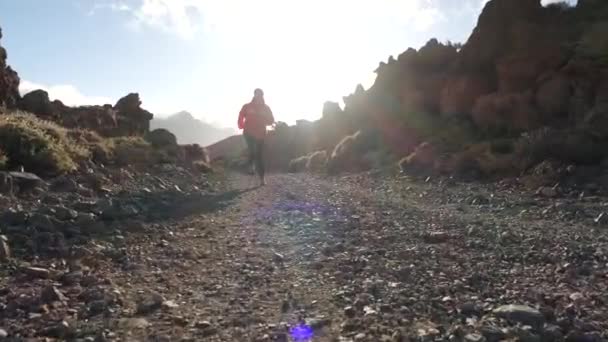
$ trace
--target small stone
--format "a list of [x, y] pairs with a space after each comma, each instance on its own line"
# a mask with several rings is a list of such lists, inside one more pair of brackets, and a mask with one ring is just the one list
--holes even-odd
[[106, 300], [94, 300], [89, 303], [87, 307], [89, 314], [93, 316], [101, 314], [105, 311], [108, 306], [108, 304]]
[[147, 297], [142, 300], [137, 306], [137, 314], [148, 314], [161, 308], [164, 301], [164, 299], [161, 294], [155, 293], [150, 293]]
[[181, 316], [172, 316], [171, 319], [172, 322], [177, 325], [180, 326], [184, 327], [188, 325], [189, 324], [188, 320]]
[[55, 213], [55, 217], [60, 220], [63, 221], [67, 221], [75, 219], [78, 217], [78, 212], [72, 209], [62, 206], [57, 206], [53, 207]]
[[544, 317], [540, 311], [525, 305], [504, 305], [494, 310], [493, 312], [496, 316], [512, 321], [517, 322], [535, 327], [541, 326], [544, 322]]
[[142, 318], [124, 318], [126, 319], [121, 319], [119, 322], [119, 326], [123, 329], [128, 331], [129, 330], [133, 329], [135, 330], [139, 330], [144, 329], [150, 326], [150, 324], [146, 319]]
[[474, 303], [465, 303], [461, 305], [460, 310], [461, 314], [467, 317], [477, 316], [481, 316], [481, 311], [482, 311], [480, 307]]
[[203, 330], [209, 329], [213, 326], [212, 325], [209, 321], [200, 321], [195, 324], [195, 328]]
[[63, 321], [58, 324], [57, 325], [46, 330], [44, 334], [45, 336], [54, 338], [63, 339], [71, 333], [71, 328], [69, 324], [65, 321]]
[[428, 232], [428, 233], [424, 235], [424, 240], [428, 243], [441, 243], [446, 242], [449, 238], [449, 234], [445, 232], [441, 231], [436, 231], [432, 232]]
[[559, 326], [555, 325], [546, 325], [543, 331], [543, 341], [552, 342], [554, 342], [563, 341], [564, 337], [562, 330]]
[[0, 236], [0, 261], [6, 261], [10, 259], [11, 255], [10, 246], [9, 248], [7, 236], [1, 235]]
[[50, 271], [47, 269], [35, 267], [27, 267], [23, 269], [24, 273], [25, 273], [31, 277], [35, 278], [48, 279], [50, 276]]
[[484, 336], [479, 334], [468, 334], [463, 338], [468, 342], [483, 342], [486, 340]]
[[551, 187], [542, 187], [538, 189], [537, 194], [543, 196], [543, 197], [552, 198], [557, 197], [558, 193], [556, 189]]
[[576, 302], [581, 300], [585, 297], [584, 296], [583, 294], [579, 292], [574, 292], [576, 293], [572, 293], [569, 297], [572, 301]]
[[52, 286], [46, 286], [48, 287], [44, 288], [41, 294], [41, 299], [43, 303], [62, 302], [68, 301], [67, 300], [67, 298], [56, 287]]
[[64, 274], [61, 278], [61, 282], [62, 280], [63, 285], [70, 286], [76, 285], [80, 283], [82, 281], [83, 277], [84, 276], [82, 271], [75, 271]]
[[331, 323], [331, 321], [330, 320], [326, 318], [321, 316], [322, 317], [311, 318], [313, 319], [306, 320], [306, 324], [314, 330], [318, 330], [323, 328]]
[[365, 340], [366, 338], [366, 334], [362, 333], [358, 333], [360, 334], [355, 335], [354, 340], [356, 342], [366, 341]]
[[282, 263], [284, 261], [284, 257], [283, 255], [278, 253], [274, 253], [273, 256], [273, 261], [278, 263]]
[[6, 330], [2, 329], [0, 329], [0, 338], [7, 338], [8, 336], [8, 334]]
[[167, 300], [169, 301], [165, 301], [162, 303], [162, 307], [165, 309], [174, 309], [179, 307], [179, 305], [173, 301], [171, 300]]
[[491, 326], [485, 326], [481, 328], [481, 332], [488, 342], [496, 342], [504, 340], [507, 336], [505, 332], [497, 327]]
[[608, 215], [605, 214], [607, 213], [601, 212], [594, 220], [594, 222], [597, 224], [604, 224], [608, 223]]
[[514, 332], [518, 339], [518, 341], [525, 342], [541, 342], [541, 337], [531, 331], [531, 327], [527, 326], [523, 326], [525, 327], [519, 327], [514, 329]]

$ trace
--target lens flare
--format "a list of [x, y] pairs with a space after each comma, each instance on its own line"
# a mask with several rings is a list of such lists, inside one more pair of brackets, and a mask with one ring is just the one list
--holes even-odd
[[290, 333], [294, 341], [301, 342], [307, 342], [312, 340], [314, 334], [312, 328], [306, 325], [301, 324], [292, 328], [291, 327]]

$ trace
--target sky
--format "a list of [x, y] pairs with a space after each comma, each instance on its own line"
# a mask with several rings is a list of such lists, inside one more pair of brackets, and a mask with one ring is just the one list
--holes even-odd
[[2, 45], [8, 50], [8, 63], [20, 74], [22, 94], [38, 88], [48, 90], [50, 97], [71, 105], [115, 103], [119, 98], [131, 92], [139, 93], [144, 107], [159, 116], [186, 110], [202, 120], [226, 127], [234, 127], [240, 107], [250, 100], [256, 87], [264, 89], [267, 101], [277, 120], [293, 123], [298, 119], [314, 120], [320, 116], [324, 101], [339, 101], [361, 84], [367, 89], [375, 79], [373, 70], [390, 56], [396, 56], [410, 47], [419, 48], [432, 37], [442, 41], [465, 42], [476, 23], [478, 15], [487, 0], [52, 0], [0, 0], [0, 26], [3, 32]]

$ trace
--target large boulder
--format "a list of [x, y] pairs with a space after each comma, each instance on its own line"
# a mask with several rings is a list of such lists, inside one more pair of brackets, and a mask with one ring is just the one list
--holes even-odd
[[38, 89], [25, 94], [19, 103], [19, 107], [23, 110], [36, 114], [36, 115], [46, 119], [52, 119], [56, 116], [57, 112], [52, 102], [50, 101], [48, 93], [44, 90]]
[[[6, 63], [7, 57], [7, 51], [0, 45], [0, 106], [4, 106], [8, 108], [15, 108], [20, 98], [19, 87], [20, 80], [17, 73]], [[0, 40], [2, 37], [2, 32], [0, 28]]]
[[113, 109], [117, 111], [118, 117], [118, 127], [115, 135], [119, 136], [128, 135], [144, 135], [150, 130], [150, 122], [154, 115], [141, 107], [141, 101], [138, 93], [131, 93], [126, 96], [118, 100]]
[[151, 131], [145, 135], [145, 139], [154, 147], [160, 148], [163, 147], [173, 147], [177, 146], [177, 140], [176, 136], [167, 129], [160, 128]]

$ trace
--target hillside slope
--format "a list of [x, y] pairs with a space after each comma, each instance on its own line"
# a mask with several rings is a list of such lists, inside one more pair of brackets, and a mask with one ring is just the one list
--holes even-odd
[[235, 134], [235, 130], [228, 128], [219, 128], [195, 118], [192, 114], [186, 111], [182, 111], [166, 117], [155, 117], [151, 122], [151, 129], [162, 128], [167, 129], [176, 135], [177, 139], [180, 144], [198, 144], [202, 146], [207, 146]]

